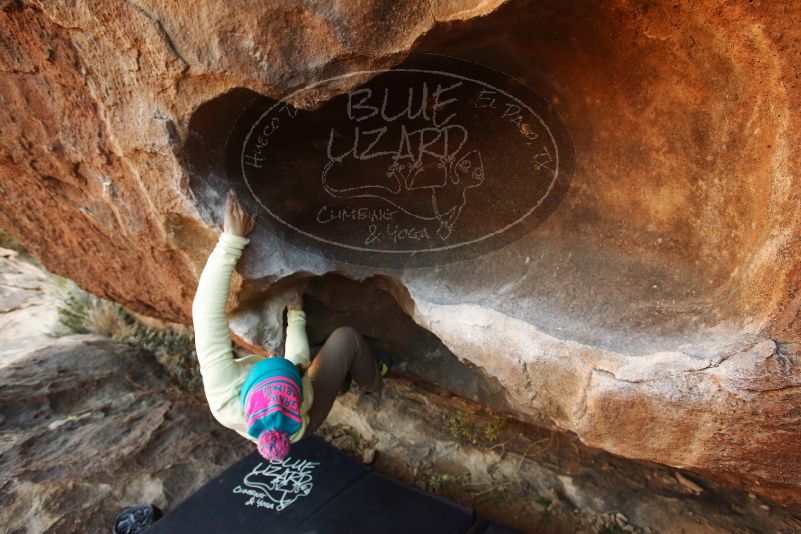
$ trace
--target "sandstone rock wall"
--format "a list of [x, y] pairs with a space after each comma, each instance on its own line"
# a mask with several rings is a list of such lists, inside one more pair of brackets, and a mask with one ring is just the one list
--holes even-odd
[[108, 532], [116, 514], [127, 506], [152, 502], [165, 511], [173, 508], [219, 472], [251, 451], [247, 442], [232, 436], [216, 423], [203, 403], [173, 385], [150, 353], [94, 336], [67, 336], [29, 353], [10, 364], [4, 356], [0, 381], [0, 410], [3, 416], [3, 455], [0, 461], [4, 475], [0, 490], [1, 518], [8, 532]]
[[[338, 2], [320, 7], [280, 3], [76, 2], [4, 2], [0, 18], [0, 225], [15, 234], [51, 270], [70, 277], [86, 288], [146, 314], [188, 322], [195, 282], [220, 226], [219, 193], [232, 184], [213, 174], [197, 175], [198, 161], [186, 147], [217, 138], [216, 131], [192, 126], [201, 109], [222, 113], [221, 97], [236, 89], [278, 98], [311, 82], [355, 70], [389, 67], [411, 50], [452, 54], [477, 59], [523, 80], [556, 106], [573, 137], [577, 165], [566, 200], [542, 226], [512, 245], [473, 261], [422, 270], [385, 271], [366, 282], [393, 295], [402, 310], [441, 340], [457, 359], [477, 367], [506, 394], [500, 405], [529, 420], [576, 433], [585, 443], [619, 454], [707, 472], [787, 503], [801, 503], [798, 388], [797, 344], [801, 336], [799, 250], [799, 69], [801, 62], [801, 7], [791, 2], [619, 2], [577, 2]], [[280, 302], [273, 299], [301, 279], [337, 271], [359, 280], [377, 272], [302, 252], [259, 230], [241, 266], [244, 281], [233, 328], [244, 343], [272, 346], [280, 342]], [[367, 305], [328, 300], [328, 310], [351, 310], [350, 319], [366, 325], [376, 317]], [[352, 87], [336, 83], [307, 94], [299, 104], [310, 108]]]

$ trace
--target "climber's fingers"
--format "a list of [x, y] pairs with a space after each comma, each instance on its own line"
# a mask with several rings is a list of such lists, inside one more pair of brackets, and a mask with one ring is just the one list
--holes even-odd
[[287, 307], [291, 310], [303, 310], [303, 300], [301, 290], [297, 290], [292, 296]]
[[249, 234], [253, 229], [255, 226], [255, 218], [252, 216], [245, 213], [246, 222], [245, 229], [245, 235]]
[[245, 236], [251, 232], [255, 225], [255, 219], [245, 211], [233, 190], [229, 190], [226, 196], [224, 227], [225, 232], [241, 236]]

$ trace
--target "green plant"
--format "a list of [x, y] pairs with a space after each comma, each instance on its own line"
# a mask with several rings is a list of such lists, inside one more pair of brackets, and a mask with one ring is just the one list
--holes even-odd
[[453, 481], [451, 476], [447, 474], [434, 474], [430, 476], [428, 483], [429, 487], [433, 490], [437, 490], [442, 489], [446, 486], [451, 484]]
[[481, 439], [491, 444], [496, 443], [501, 433], [506, 427], [508, 422], [505, 417], [497, 417], [487, 424], [482, 426], [477, 426], [474, 422], [469, 420], [465, 415], [450, 418], [448, 428], [452, 435], [473, 445], [477, 445]]
[[21, 243], [14, 237], [4, 230], [0, 228], [0, 248], [14, 250], [20, 253], [24, 253], [25, 250]]
[[70, 282], [65, 282], [61, 297], [62, 304], [58, 307], [59, 327], [52, 335], [58, 336], [72, 334], [97, 334], [151, 352], [174, 380], [189, 391], [198, 392], [202, 389], [202, 379], [199, 373], [194, 346], [194, 338], [191, 328], [180, 325], [167, 325], [163, 328], [157, 328], [144, 324], [119, 304], [104, 300], [82, 290]]
[[86, 334], [91, 332], [86, 325], [87, 316], [90, 304], [90, 300], [88, 295], [70, 291], [61, 296], [62, 304], [58, 307], [57, 311], [60, 329], [53, 333], [57, 336], [69, 334]]
[[36, 266], [42, 266], [39, 260], [29, 252], [21, 242], [9, 233], [2, 229], [0, 229], [0, 248], [14, 251], [18, 254], [18, 258]]
[[495, 443], [498, 439], [501, 433], [506, 427], [507, 423], [507, 418], [500, 417], [495, 419], [483, 428], [482, 433], [485, 439], [491, 443]]
[[478, 437], [475, 424], [461, 417], [452, 417], [449, 421], [449, 430], [453, 436], [464, 440], [474, 445], [478, 443]]

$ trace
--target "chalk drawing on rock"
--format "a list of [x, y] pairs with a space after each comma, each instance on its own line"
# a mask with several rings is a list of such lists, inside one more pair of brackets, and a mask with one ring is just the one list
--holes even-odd
[[[322, 176], [323, 187], [332, 197], [345, 198], [378, 198], [410, 216], [423, 221], [436, 221], [440, 224], [436, 232], [443, 241], [448, 239], [467, 201], [467, 190], [478, 187], [484, 182], [484, 169], [480, 151], [474, 149], [457, 160], [452, 156], [438, 159], [433, 168], [424, 165], [421, 160], [411, 160], [401, 157], [394, 157], [386, 170], [386, 176], [392, 180], [390, 186], [379, 183], [354, 186], [334, 187], [329, 182], [329, 175], [342, 161], [332, 160], [325, 166]], [[417, 202], [409, 202], [409, 195], [418, 198], [422, 195], [430, 196], [430, 202], [421, 206]]]
[[[549, 101], [513, 79], [477, 63], [439, 56], [411, 59], [394, 69], [350, 73], [311, 84], [282, 101], [263, 99], [241, 114], [228, 141], [226, 154], [229, 183], [240, 188], [260, 214], [260, 226], [295, 246], [332, 259], [364, 265], [388, 267], [422, 267], [474, 258], [514, 242], [545, 220], [564, 200], [576, 161], [569, 133]], [[286, 102], [303, 100], [306, 93], [325, 83], [341, 83], [350, 76], [372, 76], [368, 82], [309, 111], [296, 108]]]

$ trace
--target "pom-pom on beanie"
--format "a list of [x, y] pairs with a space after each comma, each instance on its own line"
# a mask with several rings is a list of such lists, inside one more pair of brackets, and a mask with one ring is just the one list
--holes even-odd
[[258, 441], [258, 451], [266, 460], [281, 462], [288, 456], [290, 448], [290, 442], [289, 435], [285, 432], [274, 430], [265, 430], [260, 435]]

